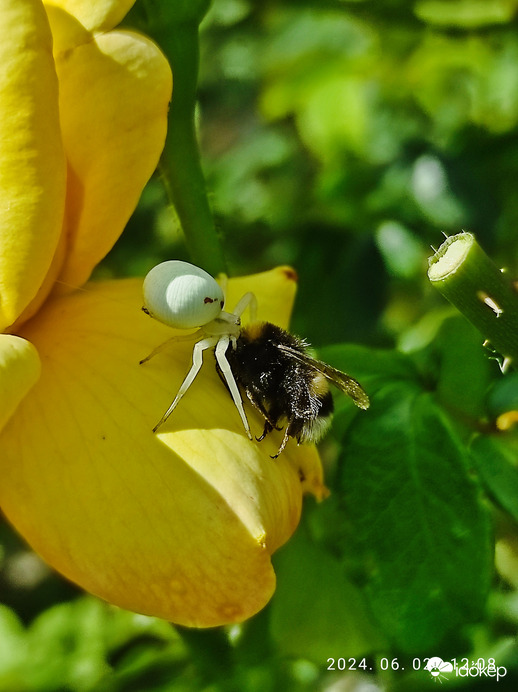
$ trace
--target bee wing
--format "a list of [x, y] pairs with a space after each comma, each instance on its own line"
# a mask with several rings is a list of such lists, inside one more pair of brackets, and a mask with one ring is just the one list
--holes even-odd
[[370, 402], [368, 396], [362, 387], [354, 378], [322, 361], [316, 359], [303, 352], [297, 350], [285, 345], [279, 344], [276, 346], [284, 352], [288, 354], [293, 358], [313, 368], [323, 375], [339, 389], [352, 399], [355, 404], [360, 408], [365, 409], [369, 408]]

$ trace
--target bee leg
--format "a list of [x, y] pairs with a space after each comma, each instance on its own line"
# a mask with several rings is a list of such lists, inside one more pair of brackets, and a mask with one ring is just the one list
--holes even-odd
[[279, 456], [283, 451], [287, 443], [290, 436], [289, 429], [289, 427], [287, 427], [284, 434], [280, 447], [276, 455], [271, 455], [271, 458], [274, 459], [278, 458]]
[[255, 437], [257, 441], [262, 441], [266, 435], [274, 429], [276, 430], [280, 430], [283, 428], [277, 426], [276, 422], [265, 408], [262, 403], [254, 394], [249, 388], [246, 388], [246, 394], [248, 398], [251, 403], [261, 414], [265, 420], [265, 426], [262, 434], [259, 438]]
[[274, 429], [272, 425], [267, 421], [265, 421], [263, 432], [259, 437], [256, 437], [256, 441], [260, 442]]

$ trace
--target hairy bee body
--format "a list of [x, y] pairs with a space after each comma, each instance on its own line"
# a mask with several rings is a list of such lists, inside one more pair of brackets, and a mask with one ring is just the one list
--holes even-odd
[[298, 443], [316, 442], [329, 426], [333, 410], [333, 402], [326, 376], [318, 369], [318, 363], [308, 355], [308, 346], [303, 340], [270, 323], [253, 323], [242, 328], [234, 349], [231, 345], [225, 353], [236, 381], [254, 407], [260, 411], [266, 421], [260, 440], [273, 430], [285, 425], [285, 436], [279, 454], [283, 449], [289, 437], [294, 437]]

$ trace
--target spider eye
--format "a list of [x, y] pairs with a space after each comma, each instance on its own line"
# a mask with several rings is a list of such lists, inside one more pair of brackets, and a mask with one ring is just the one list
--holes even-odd
[[154, 267], [145, 278], [143, 287], [144, 299], [144, 310], [154, 318], [171, 327], [186, 329], [205, 325], [216, 318], [221, 312], [224, 300], [223, 291], [211, 275], [200, 268], [185, 262], [171, 259]]

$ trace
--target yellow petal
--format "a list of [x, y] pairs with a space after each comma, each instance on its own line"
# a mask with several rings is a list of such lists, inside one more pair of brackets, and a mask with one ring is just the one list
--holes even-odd
[[58, 276], [62, 266], [67, 248], [67, 240], [66, 233], [62, 233], [52, 259], [47, 273], [38, 290], [36, 295], [9, 329], [10, 332], [14, 334], [18, 333], [20, 326], [37, 312], [45, 301], [50, 293], [55, 287], [55, 282]]
[[40, 1], [3, 0], [0, 6], [0, 298], [0, 331], [14, 322], [36, 293], [47, 272], [60, 236], [63, 217], [65, 186], [65, 163], [59, 126], [58, 99], [58, 86], [52, 54], [51, 36], [46, 15]]
[[135, 0], [44, 0], [52, 30], [56, 50], [65, 50], [82, 42], [82, 37], [91, 32], [105, 32], [116, 26], [133, 6]]
[[[321, 468], [315, 449], [289, 443], [285, 453], [275, 461], [269, 457], [278, 447], [279, 435], [260, 444], [246, 439], [237, 410], [215, 371], [213, 354], [207, 352], [203, 369], [170, 420], [165, 433], [157, 436], [150, 431], [172, 399], [190, 365], [193, 343], [183, 342], [140, 367], [137, 362], [172, 332], [141, 312], [141, 281], [130, 280], [87, 285], [89, 289], [51, 300], [24, 328], [24, 333], [37, 345], [43, 363], [41, 379], [21, 404], [0, 436], [0, 505], [12, 523], [50, 564], [86, 589], [119, 606], [189, 625], [211, 626], [244, 620], [264, 606], [271, 596], [276, 582], [269, 555], [290, 537], [300, 517], [302, 493], [307, 487], [320, 496], [323, 492]], [[293, 288], [284, 270], [262, 275], [261, 285], [277, 284], [279, 303], [289, 302]], [[247, 409], [253, 431], [260, 432], [263, 425], [254, 411]], [[262, 317], [272, 317], [267, 308]]]
[[[268, 271], [254, 275], [234, 278], [229, 281], [225, 291], [225, 310], [232, 311], [240, 298], [248, 291], [253, 292], [258, 298], [257, 321], [271, 321], [287, 330], [289, 324], [297, 287], [297, 274], [290, 266], [281, 266], [272, 271]], [[247, 322], [249, 316], [248, 311], [243, 317], [243, 323]]]
[[21, 401], [37, 381], [40, 373], [40, 361], [36, 350], [32, 344], [19, 337], [0, 333], [0, 431], [15, 411]]
[[496, 420], [496, 425], [499, 430], [506, 431], [518, 423], [518, 411], [509, 411], [500, 415]]
[[165, 141], [168, 105], [171, 96], [172, 80], [169, 65], [156, 46], [147, 39], [132, 32], [111, 32], [99, 36], [69, 52], [55, 56], [60, 86], [60, 109], [64, 143], [69, 166], [67, 197], [67, 219], [70, 242], [66, 263], [59, 278], [62, 282], [78, 286], [88, 278], [93, 268], [113, 246], [134, 209], [145, 184], [155, 169]]

